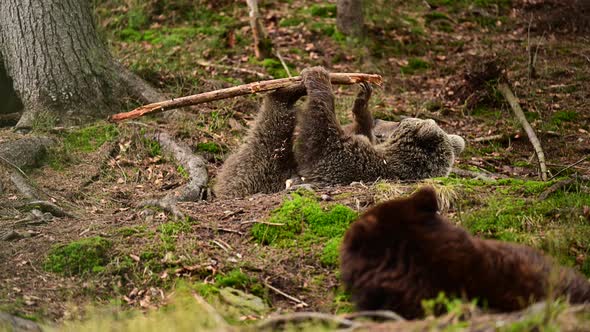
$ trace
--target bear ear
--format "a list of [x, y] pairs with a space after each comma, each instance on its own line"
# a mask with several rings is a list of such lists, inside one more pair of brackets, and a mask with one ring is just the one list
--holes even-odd
[[448, 135], [449, 139], [454, 151], [455, 156], [459, 155], [465, 148], [465, 141], [461, 136], [455, 135]]
[[427, 186], [428, 187], [423, 187], [417, 190], [410, 198], [413, 203], [417, 211], [423, 212], [436, 213], [438, 210], [438, 205], [437, 196], [434, 188]]

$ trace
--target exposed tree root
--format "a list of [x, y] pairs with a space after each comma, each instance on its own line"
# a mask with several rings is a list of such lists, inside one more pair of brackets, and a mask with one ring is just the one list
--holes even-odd
[[16, 171], [12, 171], [10, 175], [10, 179], [13, 184], [20, 193], [26, 198], [32, 200], [39, 201], [42, 197], [46, 198], [44, 194], [39, 190], [26, 178], [20, 173]]
[[50, 213], [54, 216], [59, 217], [67, 217], [76, 218], [75, 216], [65, 211], [61, 208], [55, 204], [49, 201], [41, 200], [33, 200], [25, 204], [25, 207], [30, 208], [35, 208], [43, 212]]
[[164, 152], [172, 155], [175, 160], [182, 166], [189, 176], [189, 182], [184, 186], [160, 199], [152, 199], [141, 202], [138, 206], [155, 206], [161, 208], [179, 218], [184, 219], [184, 215], [178, 208], [176, 203], [180, 201], [197, 201], [207, 199], [207, 189], [208, 177], [206, 161], [201, 157], [193, 153], [189, 146], [183, 143], [176, 142], [171, 136], [164, 132], [160, 132], [152, 135], [147, 135], [148, 138], [158, 141]]
[[15, 316], [6, 313], [0, 312], [0, 329], [4, 330], [5, 327], [8, 331], [21, 331], [25, 332], [42, 331], [41, 327], [36, 323], [30, 320], [25, 319]]
[[21, 116], [21, 112], [13, 112], [15, 113], [1, 114], [0, 115], [0, 127], [8, 127], [13, 126], [17, 123]]
[[165, 95], [161, 93], [128, 69], [122, 65], [115, 61], [115, 65], [118, 69], [121, 76], [122, 80], [124, 80], [130, 90], [132, 96], [138, 99], [144, 103], [151, 103], [161, 101], [166, 99]]
[[0, 145], [0, 166], [6, 170], [10, 181], [17, 191], [28, 200], [22, 207], [34, 207], [39, 210], [50, 213], [54, 216], [59, 217], [74, 217], [66, 212], [61, 208], [48, 200], [48, 196], [34, 185], [28, 178], [22, 168], [31, 168], [38, 165], [48, 149], [55, 142], [51, 139], [43, 136], [29, 136], [17, 140], [6, 142]]
[[558, 182], [552, 185], [539, 195], [539, 200], [543, 200], [547, 199], [550, 195], [559, 190], [569, 185], [574, 182], [574, 179], [565, 179], [563, 180]]

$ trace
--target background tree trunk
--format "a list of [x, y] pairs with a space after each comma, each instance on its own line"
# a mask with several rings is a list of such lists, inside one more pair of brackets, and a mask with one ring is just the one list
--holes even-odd
[[260, 15], [258, 7], [258, 0], [246, 0], [247, 4], [249, 8], [249, 14], [250, 24], [252, 31], [254, 42], [254, 48], [256, 59], [261, 60], [267, 58], [271, 56], [272, 43], [266, 34], [263, 26], [260, 19]]
[[362, 0], [337, 0], [337, 27], [339, 31], [345, 35], [355, 37], [361, 37], [364, 32], [364, 28], [363, 9]]
[[[101, 117], [120, 111], [125, 101], [131, 99], [139, 99], [142, 103], [163, 99], [161, 95], [113, 60], [105, 45], [98, 36], [89, 0], [0, 0], [0, 62], [0, 89], [5, 90], [12, 88], [22, 105], [23, 113], [17, 125], [20, 130], [30, 128], [35, 118], [42, 113], [46, 113], [65, 123], [78, 123]], [[12, 91], [3, 91], [2, 94], [11, 95]]]

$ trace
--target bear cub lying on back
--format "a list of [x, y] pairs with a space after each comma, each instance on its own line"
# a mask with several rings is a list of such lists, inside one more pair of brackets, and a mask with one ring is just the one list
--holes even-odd
[[480, 304], [486, 304], [488, 308], [503, 311], [511, 311], [521, 309], [533, 302], [545, 299], [552, 288], [554, 295], [568, 297], [571, 303], [590, 302], [590, 284], [584, 276], [572, 269], [559, 266], [550, 258], [539, 251], [529, 247], [500, 241], [480, 239], [471, 235], [463, 229], [455, 226], [439, 214], [436, 193], [432, 188], [425, 187], [406, 198], [392, 200], [378, 205], [370, 209], [351, 225], [345, 236], [341, 250], [341, 274], [344, 282], [359, 310], [370, 310], [385, 309], [392, 310], [409, 319], [424, 315], [420, 300], [434, 298], [441, 291], [450, 296], [476, 298]]

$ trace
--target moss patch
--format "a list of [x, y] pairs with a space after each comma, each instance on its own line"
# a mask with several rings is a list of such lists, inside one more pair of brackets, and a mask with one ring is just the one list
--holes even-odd
[[118, 137], [119, 133], [118, 129], [113, 124], [96, 124], [78, 130], [65, 135], [64, 144], [67, 150], [72, 150], [86, 152], [91, 152], [96, 150], [106, 142], [111, 141]]
[[430, 66], [430, 64], [424, 60], [423, 60], [419, 58], [410, 58], [407, 65], [400, 68], [400, 69], [403, 74], [414, 74], [414, 73], [428, 69]]
[[322, 239], [327, 240], [340, 237], [342, 236], [351, 222], [356, 219], [357, 213], [345, 206], [338, 204], [332, 205], [327, 209], [323, 209], [314, 196], [307, 192], [298, 192], [291, 195], [290, 199], [285, 200], [279, 208], [272, 212], [271, 218], [268, 221], [269, 224], [256, 224], [252, 229], [252, 235], [259, 243], [286, 246], [292, 245], [296, 239], [305, 242], [316, 242]]
[[101, 237], [92, 237], [72, 242], [66, 245], [61, 245], [55, 246], [51, 249], [43, 266], [46, 271], [54, 272], [69, 275], [77, 275], [90, 272], [101, 272], [109, 261], [107, 253], [112, 244], [109, 241]]

